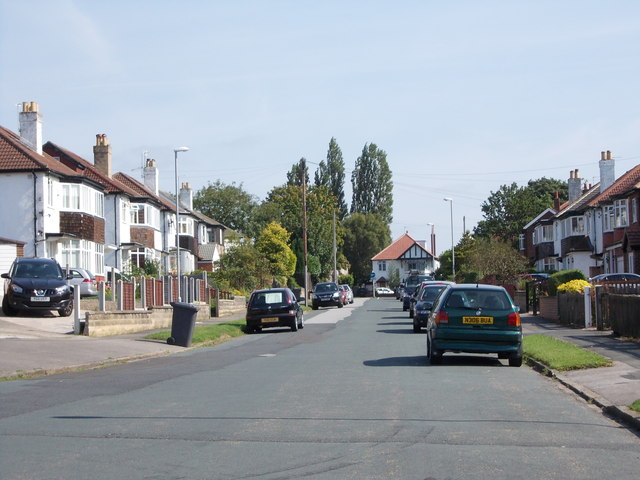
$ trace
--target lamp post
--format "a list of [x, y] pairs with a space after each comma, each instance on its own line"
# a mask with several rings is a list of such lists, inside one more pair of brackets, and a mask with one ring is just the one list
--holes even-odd
[[189, 150], [189, 148], [184, 146], [182, 147], [178, 147], [174, 149], [175, 171], [175, 198], [176, 220], [176, 264], [177, 282], [177, 286], [178, 302], [181, 302], [180, 275], [180, 257], [179, 234], [179, 201], [178, 178], [178, 152], [185, 152]]
[[453, 278], [455, 281], [455, 259], [454, 242], [453, 219], [453, 199], [449, 197], [445, 197], [444, 200], [450, 203], [451, 226], [451, 242], [452, 264], [452, 272]]

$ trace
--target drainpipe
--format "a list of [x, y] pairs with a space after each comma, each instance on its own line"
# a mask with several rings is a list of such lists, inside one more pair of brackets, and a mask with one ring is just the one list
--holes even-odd
[[37, 192], [36, 194], [37, 176], [35, 172], [36, 171], [32, 171], [33, 179], [33, 222], [34, 244], [34, 257], [38, 257], [37, 250], [38, 243], [37, 215]]

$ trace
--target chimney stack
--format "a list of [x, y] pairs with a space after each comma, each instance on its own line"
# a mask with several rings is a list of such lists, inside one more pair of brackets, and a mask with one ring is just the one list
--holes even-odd
[[98, 170], [110, 178], [112, 177], [112, 151], [106, 134], [96, 134], [96, 144], [93, 148], [94, 156], [94, 165]]
[[179, 201], [182, 206], [190, 210], [193, 210], [193, 194], [191, 189], [189, 183], [182, 183], [179, 194]]
[[615, 181], [615, 161], [616, 160], [612, 159], [611, 151], [607, 151], [605, 152], [601, 152], [601, 159], [599, 163], [600, 173], [600, 192], [604, 191], [612, 185]]
[[568, 181], [568, 199], [570, 203], [575, 201], [581, 196], [582, 192], [581, 184], [581, 180], [579, 176], [579, 169], [574, 170], [570, 171], [570, 177]]
[[158, 169], [156, 167], [156, 163], [154, 159], [147, 159], [146, 164], [143, 171], [144, 183], [149, 189], [153, 191], [156, 196], [159, 194]]
[[557, 212], [559, 212], [560, 208], [560, 204], [559, 193], [558, 191], [555, 192], [554, 201], [554, 210]]
[[43, 154], [42, 145], [42, 118], [38, 111], [38, 102], [22, 102], [22, 110], [19, 115], [20, 133], [21, 141], [34, 151], [41, 155]]

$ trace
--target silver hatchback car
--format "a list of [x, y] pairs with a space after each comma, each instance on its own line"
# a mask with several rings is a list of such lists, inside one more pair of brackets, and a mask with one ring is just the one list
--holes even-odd
[[80, 290], [80, 294], [82, 297], [91, 296], [95, 296], [98, 294], [97, 287], [97, 282], [93, 274], [88, 270], [80, 268], [69, 268], [69, 274], [73, 277], [67, 281], [69, 285], [79, 286]]

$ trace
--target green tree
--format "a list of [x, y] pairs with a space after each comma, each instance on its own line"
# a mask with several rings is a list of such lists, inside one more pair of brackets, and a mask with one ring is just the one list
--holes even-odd
[[354, 213], [345, 219], [344, 224], [345, 231], [344, 248], [344, 252], [351, 266], [351, 271], [355, 279], [356, 284], [366, 283], [369, 279], [372, 266], [371, 259], [379, 252], [391, 243], [391, 238], [390, 230], [388, 224], [381, 219], [377, 214], [371, 213], [366, 214], [362, 213]]
[[314, 182], [315, 186], [324, 186], [336, 197], [338, 206], [338, 219], [343, 220], [347, 213], [347, 205], [345, 199], [344, 187], [345, 175], [345, 167], [342, 152], [335, 138], [331, 138], [327, 154], [326, 161], [321, 161], [318, 168], [315, 173]]
[[287, 279], [295, 272], [296, 262], [296, 256], [289, 246], [288, 243], [290, 235], [283, 227], [276, 222], [270, 222], [261, 234], [256, 243], [256, 248], [261, 255], [267, 260], [269, 267], [269, 271], [274, 280], [281, 285], [287, 285]]
[[271, 278], [268, 261], [256, 248], [251, 242], [240, 243], [234, 242], [225, 252], [218, 263], [217, 269], [210, 275], [219, 288], [232, 288], [246, 293], [258, 288], [269, 286]]
[[378, 214], [383, 222], [390, 224], [393, 218], [393, 197], [392, 193], [393, 187], [392, 174], [387, 162], [387, 154], [372, 143], [364, 146], [361, 156], [357, 159], [351, 178], [353, 192], [352, 196], [351, 213], [360, 213], [365, 214], [374, 213]]
[[466, 282], [472, 282], [477, 281], [477, 274], [469, 265], [468, 260], [469, 252], [473, 250], [476, 242], [476, 237], [472, 236], [469, 232], [465, 232], [454, 248], [455, 256], [456, 275], [455, 280], [452, 276], [453, 269], [452, 266], [452, 257], [450, 249], [443, 252], [439, 255], [440, 266], [435, 273], [437, 279], [445, 280], [447, 279], [456, 281], [460, 279]]
[[500, 283], [510, 282], [516, 279], [517, 275], [522, 273], [526, 270], [528, 263], [525, 257], [520, 254], [515, 248], [508, 243], [494, 239], [482, 238], [477, 240], [469, 252], [467, 258], [467, 269], [477, 272], [479, 280], [488, 277], [493, 277]]
[[293, 164], [292, 168], [287, 174], [287, 185], [296, 186], [301, 186], [302, 182], [303, 174], [305, 181], [305, 185], [309, 186], [309, 175], [308, 168], [306, 164], [306, 160], [303, 156], [298, 163]]
[[510, 185], [502, 185], [496, 192], [492, 192], [488, 199], [481, 206], [484, 219], [479, 222], [474, 231], [477, 236], [490, 238], [496, 237], [504, 241], [515, 243], [524, 226], [547, 208], [552, 208], [556, 191], [561, 201], [567, 198], [567, 187], [566, 182], [544, 178], [537, 180], [530, 180], [527, 186], [519, 187], [515, 182]]
[[210, 183], [194, 194], [194, 209], [216, 220], [226, 226], [234, 230], [245, 233], [249, 231], [253, 213], [258, 204], [257, 198], [244, 190], [241, 182], [240, 186], [233, 183], [229, 185], [218, 180], [214, 183]]

